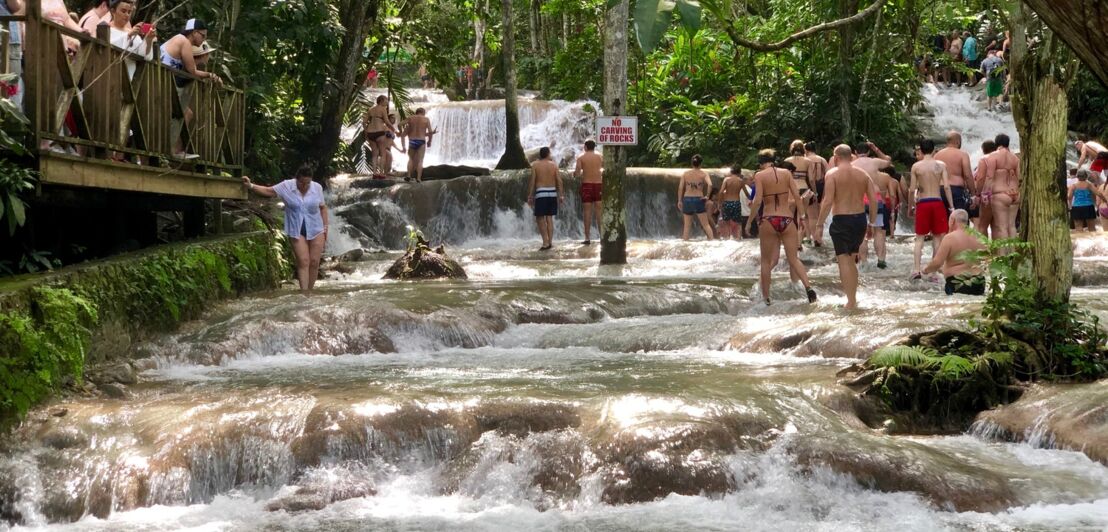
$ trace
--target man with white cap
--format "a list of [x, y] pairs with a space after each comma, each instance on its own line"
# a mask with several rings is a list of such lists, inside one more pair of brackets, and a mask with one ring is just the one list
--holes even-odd
[[[194, 52], [194, 47], [203, 48], [206, 44], [207, 28], [203, 21], [194, 18], [187, 21], [183, 31], [170, 39], [161, 46], [161, 62], [169, 67], [186, 72], [201, 79], [208, 79], [218, 84], [222, 84], [222, 80], [215, 74], [198, 68], [197, 56]], [[185, 123], [191, 122], [193, 112], [189, 109], [194, 78], [176, 75], [175, 80], [184, 115]], [[181, 134], [181, 121], [175, 118], [171, 123], [171, 138], [175, 140], [174, 155], [180, 158], [195, 158], [195, 155], [185, 153]], [[201, 56], [207, 56], [204, 52]], [[201, 64], [207, 61], [203, 59]]]

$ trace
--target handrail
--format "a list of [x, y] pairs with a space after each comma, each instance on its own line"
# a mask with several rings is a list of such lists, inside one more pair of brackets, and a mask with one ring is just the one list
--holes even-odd
[[[110, 27], [99, 25], [97, 36], [91, 36], [42, 18], [39, 3], [31, 1], [25, 17], [24, 52], [24, 110], [30, 121], [33, 139], [32, 151], [37, 151], [47, 141], [86, 147], [88, 156], [107, 159], [114, 154], [129, 154], [147, 165], [186, 168], [204, 173], [242, 175], [245, 131], [245, 92], [242, 88], [214, 85], [209, 81], [162, 64], [158, 60], [158, 49], [154, 48], [154, 61], [110, 45]], [[81, 48], [71, 58], [64, 43], [69, 39], [78, 39]], [[184, 162], [171, 155], [182, 146], [184, 151], [198, 156]], [[189, 89], [183, 91], [177, 88], [178, 79], [188, 81]], [[183, 124], [187, 109], [192, 119]], [[1, 17], [1, 22], [13, 17]]]

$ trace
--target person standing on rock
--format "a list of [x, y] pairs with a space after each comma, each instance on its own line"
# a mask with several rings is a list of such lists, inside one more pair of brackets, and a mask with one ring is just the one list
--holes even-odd
[[677, 194], [677, 208], [682, 212], [684, 221], [683, 234], [683, 240], [689, 240], [693, 218], [697, 218], [708, 240], [714, 240], [714, 235], [708, 219], [706, 201], [712, 190], [712, 184], [710, 176], [701, 169], [702, 157], [696, 153], [691, 160], [692, 168], [684, 173], [680, 179]]
[[422, 181], [425, 153], [430, 148], [433, 135], [438, 131], [431, 129], [431, 122], [426, 116], [426, 110], [422, 107], [417, 109], [415, 115], [408, 118], [405, 123], [403, 136], [408, 138], [408, 152], [407, 179], [414, 179], [417, 183]]
[[580, 195], [583, 210], [584, 238], [582, 245], [591, 245], [590, 234], [593, 218], [596, 222], [598, 237], [601, 231], [602, 202], [603, 158], [595, 152], [596, 144], [593, 140], [588, 140], [584, 143], [585, 153], [577, 159], [573, 176], [581, 178]]
[[[723, 180], [719, 195], [721, 207], [720, 237], [724, 239], [733, 239], [737, 240], [745, 237], [745, 227], [748, 220], [748, 215], [744, 215], [744, 208], [743, 201], [748, 192], [740, 166], [736, 165], [731, 168], [729, 175]], [[746, 201], [750, 201], [748, 195]]]
[[553, 230], [554, 218], [557, 214], [559, 205], [564, 202], [563, 183], [556, 164], [551, 157], [551, 151], [549, 147], [542, 147], [539, 152], [539, 159], [533, 162], [530, 183], [528, 189], [528, 204], [533, 210], [537, 225], [543, 244], [539, 251], [546, 251], [552, 249]]
[[376, 105], [368, 109], [362, 119], [366, 142], [370, 144], [373, 154], [373, 165], [377, 172], [382, 172], [390, 161], [390, 151], [393, 145], [393, 140], [388, 136], [391, 132], [394, 136], [397, 131], [389, 119], [388, 105], [389, 106], [388, 96], [381, 95], [376, 98]]
[[[790, 171], [775, 167], [776, 155], [772, 149], [761, 150], [758, 156], [760, 169], [755, 175], [755, 194], [750, 210], [759, 217], [760, 263], [760, 285], [765, 305], [771, 304], [770, 296], [771, 274], [779, 258], [780, 249], [783, 244], [790, 271], [804, 284], [809, 302], [814, 303], [818, 298], [811, 285], [805, 268], [799, 257], [799, 235], [796, 206], [802, 201], [796, 180]], [[746, 232], [750, 231], [754, 216], [746, 221]]]
[[[847, 298], [846, 310], [857, 309], [858, 268], [857, 263], [859, 250], [868, 232], [877, 224], [878, 203], [876, 187], [868, 172], [851, 164], [852, 151], [850, 145], [842, 144], [835, 148], [837, 164], [826, 176], [825, 197], [821, 207], [819, 221], [821, 225], [829, 214], [834, 214], [829, 231], [835, 252], [843, 288]], [[868, 223], [866, 204], [868, 200]]]
[[280, 197], [285, 205], [284, 230], [292, 242], [292, 246], [296, 261], [296, 273], [302, 293], [307, 294], [311, 292], [318, 277], [320, 262], [326, 243], [329, 225], [329, 217], [324, 198], [322, 186], [312, 180], [313, 168], [306, 163], [299, 168], [294, 179], [288, 179], [271, 187], [253, 184], [249, 177], [243, 176], [243, 183], [251, 191], [265, 197]]
[[986, 85], [987, 107], [990, 112], [995, 110], [1004, 91], [1005, 81], [1004, 59], [994, 50], [989, 52], [987, 57], [981, 64], [981, 70], [985, 77], [986, 81]]

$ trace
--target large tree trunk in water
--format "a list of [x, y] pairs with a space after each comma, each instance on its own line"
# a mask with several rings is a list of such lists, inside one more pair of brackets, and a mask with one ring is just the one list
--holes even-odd
[[331, 175], [330, 163], [338, 146], [344, 117], [360, 87], [359, 76], [360, 60], [366, 37], [377, 16], [379, 4], [377, 0], [366, 2], [358, 0], [348, 0], [340, 6], [340, 20], [345, 30], [336, 60], [333, 78], [323, 84], [322, 102], [319, 120], [319, 132], [305, 154], [305, 160], [316, 163], [316, 179]]
[[1104, 84], [1108, 87], [1108, 46], [1104, 46], [1108, 39], [1108, 4], [1103, 0], [1023, 0], [1025, 4], [1033, 9], [1061, 40], [1065, 41], [1085, 64]]
[[[601, 243], [600, 264], [627, 264], [626, 245], [627, 241], [623, 185], [626, 175], [626, 149], [616, 146], [604, 146], [603, 151], [604, 168], [603, 191], [603, 210], [601, 224]], [[629, 0], [620, 0], [607, 9], [604, 37], [604, 72], [603, 109], [609, 116], [622, 114], [626, 105], [627, 91], [628, 20]]]
[[[852, 23], [839, 28], [840, 43], [839, 48], [839, 82], [840, 116], [843, 140], [845, 142], [851, 142], [854, 131], [851, 106], [851, 81], [853, 77], [853, 50], [855, 28]], [[846, 18], [856, 14], [858, 9], [858, 0], [839, 0], [840, 18]]]
[[1029, 14], [1017, 3], [1012, 18], [1014, 28], [1012, 34], [1013, 112], [1021, 140], [1021, 237], [1032, 245], [1031, 254], [1033, 272], [1039, 294], [1043, 300], [1068, 301], [1072, 282], [1073, 255], [1066, 201], [1066, 170], [1065, 157], [1068, 109], [1067, 88], [1077, 67], [1070, 50], [1051, 30], [1043, 28], [1041, 40], [1037, 34], [1032, 47], [1028, 40]]
[[512, 20], [512, 0], [502, 0], [503, 34], [502, 53], [505, 85], [506, 141], [505, 152], [496, 165], [496, 169], [522, 169], [529, 168], [529, 164], [520, 140], [520, 130], [516, 84], [516, 71], [514, 53], [514, 40]]

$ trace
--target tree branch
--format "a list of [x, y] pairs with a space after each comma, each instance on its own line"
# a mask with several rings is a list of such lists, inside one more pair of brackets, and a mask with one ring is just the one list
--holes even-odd
[[876, 0], [872, 5], [852, 16], [814, 26], [791, 35], [781, 41], [774, 43], [761, 43], [749, 40], [741, 36], [732, 24], [726, 24], [726, 32], [734, 44], [760, 52], [771, 52], [781, 50], [800, 40], [845, 26], [851, 25], [859, 22], [878, 12], [883, 7], [887, 0]]

